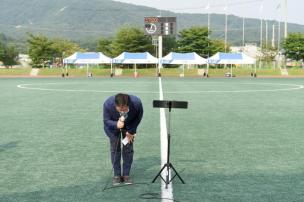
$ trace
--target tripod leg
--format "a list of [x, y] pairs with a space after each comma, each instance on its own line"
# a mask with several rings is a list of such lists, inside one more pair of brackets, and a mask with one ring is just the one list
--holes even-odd
[[175, 173], [181, 181], [184, 185], [185, 184], [184, 180], [183, 180], [176, 170], [170, 162], [169, 165], [169, 166], [173, 169]]
[[164, 164], [164, 165], [156, 176], [152, 181], [153, 184], [159, 175], [161, 178], [161, 173], [167, 166], [167, 164]]

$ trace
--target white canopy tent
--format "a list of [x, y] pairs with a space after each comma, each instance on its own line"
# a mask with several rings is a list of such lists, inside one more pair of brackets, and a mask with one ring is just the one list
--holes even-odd
[[200, 56], [196, 53], [195, 52], [187, 53], [180, 53], [172, 52], [170, 53], [161, 59], [161, 63], [164, 64], [198, 64], [196, 65], [206, 64], [207, 62], [208, 61], [204, 58]]
[[231, 65], [231, 69], [230, 72], [232, 78], [232, 65], [235, 64], [252, 64], [250, 65], [256, 64], [256, 60], [255, 59], [248, 56], [243, 53], [225, 53], [219, 52], [212, 56], [213, 57], [208, 58], [208, 63], [211, 64], [229, 64]]
[[198, 65], [207, 64], [207, 60], [196, 53], [195, 52], [185, 53], [170, 52], [170, 53], [161, 59], [161, 63], [164, 64], [181, 64], [183, 69], [183, 74], [181, 75], [184, 75], [185, 68], [185, 64], [189, 65], [193, 64]]
[[158, 58], [157, 58], [153, 56], [148, 52], [139, 53], [123, 52], [118, 56], [114, 58], [113, 59], [113, 63], [118, 64], [134, 64], [135, 74], [137, 77], [137, 70], [136, 65], [139, 64], [158, 64]]
[[85, 52], [83, 53], [77, 52], [72, 55], [68, 57], [63, 59], [63, 63], [66, 64], [80, 64], [87, 65], [87, 75], [88, 73], [88, 69], [90, 64], [111, 64], [111, 74], [112, 72], [112, 59], [109, 57], [100, 52]]
[[243, 53], [225, 53], [219, 52], [209, 58], [208, 59], [209, 64], [255, 64], [255, 59], [248, 56]]

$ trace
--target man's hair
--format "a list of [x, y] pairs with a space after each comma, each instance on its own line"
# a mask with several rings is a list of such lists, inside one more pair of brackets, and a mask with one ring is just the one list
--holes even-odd
[[115, 96], [115, 105], [118, 106], [129, 106], [130, 100], [129, 95], [127, 94], [120, 93], [116, 95]]

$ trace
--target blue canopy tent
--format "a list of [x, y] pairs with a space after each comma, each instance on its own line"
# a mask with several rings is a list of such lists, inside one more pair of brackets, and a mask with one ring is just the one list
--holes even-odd
[[137, 70], [136, 65], [139, 64], [158, 64], [158, 58], [157, 58], [153, 56], [148, 52], [139, 53], [123, 52], [118, 56], [114, 58], [113, 59], [113, 63], [116, 64], [134, 64], [134, 73], [136, 77], [137, 75]]
[[252, 65], [256, 63], [255, 59], [248, 56], [243, 53], [225, 53], [219, 52], [212, 56], [213, 57], [208, 58], [208, 63], [211, 64], [225, 64], [225, 65], [229, 64], [231, 65], [230, 76], [232, 76], [232, 64], [250, 64]]
[[196, 53], [195, 52], [185, 53], [180, 53], [172, 52], [170, 53], [161, 59], [161, 63], [164, 64], [179, 64], [183, 65], [183, 74], [181, 75], [184, 75], [184, 68], [185, 64], [189, 65], [193, 64], [198, 65], [207, 64], [207, 60]]

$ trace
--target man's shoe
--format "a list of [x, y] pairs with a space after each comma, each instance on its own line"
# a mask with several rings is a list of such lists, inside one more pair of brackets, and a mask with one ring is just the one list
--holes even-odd
[[124, 184], [129, 185], [133, 184], [133, 181], [131, 177], [127, 176], [123, 176], [123, 178]]
[[114, 176], [112, 180], [113, 187], [114, 186], [116, 186], [120, 184], [121, 182], [121, 177], [119, 176]]

